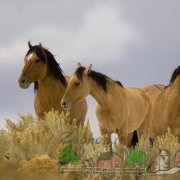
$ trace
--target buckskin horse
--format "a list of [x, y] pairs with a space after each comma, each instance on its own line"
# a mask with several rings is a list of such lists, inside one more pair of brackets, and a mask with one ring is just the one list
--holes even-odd
[[119, 138], [121, 143], [129, 147], [131, 144], [133, 133], [136, 129], [139, 137], [143, 132], [144, 128], [144, 124], [146, 121], [149, 122], [149, 117], [151, 105], [148, 97], [147, 97], [142, 89], [134, 88], [125, 88], [119, 81], [115, 81], [112, 79], [101, 73], [91, 70], [92, 66], [91, 64], [88, 68], [82, 67], [80, 63], [78, 63], [78, 66], [75, 72], [71, 77], [67, 87], [67, 89], [61, 101], [61, 106], [65, 109], [71, 109], [72, 106], [82, 99], [89, 95], [93, 96], [97, 102], [96, 113], [97, 118], [99, 125], [101, 136], [107, 136], [106, 142], [111, 143], [111, 139], [110, 137], [112, 133], [116, 133]]
[[178, 66], [173, 72], [170, 81], [169, 85], [166, 87], [164, 89], [156, 98], [152, 106], [152, 114], [150, 126], [149, 134], [154, 140], [157, 136], [161, 136], [162, 135], [166, 132], [168, 127], [170, 128], [173, 134], [177, 136], [179, 141], [180, 141], [180, 66]]
[[[28, 88], [31, 83], [34, 83], [35, 94], [34, 105], [35, 111], [39, 119], [44, 119], [45, 113], [53, 109], [57, 110], [61, 113], [63, 109], [61, 107], [59, 103], [61, 100], [66, 90], [68, 82], [69, 77], [63, 75], [62, 70], [57, 62], [51, 52], [42, 46], [41, 44], [33, 46], [28, 41], [29, 49], [24, 59], [25, 64], [19, 79], [19, 86], [24, 89]], [[78, 124], [84, 124], [85, 117], [87, 112], [87, 103], [84, 97], [80, 101], [74, 104], [70, 112], [71, 119], [76, 118]]]
[[156, 99], [160, 93], [164, 90], [166, 86], [162, 84], [152, 84], [154, 85], [150, 85], [143, 88], [146, 94], [149, 98], [152, 104], [153, 104]]

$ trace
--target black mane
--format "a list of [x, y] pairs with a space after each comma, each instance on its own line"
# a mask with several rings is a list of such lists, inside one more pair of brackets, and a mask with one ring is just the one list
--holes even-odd
[[[26, 55], [26, 56], [30, 54], [31, 52], [35, 52], [38, 57], [43, 61], [46, 62], [46, 58], [47, 58], [48, 64], [50, 70], [55, 79], [56, 79], [62, 83], [62, 85], [67, 86], [67, 82], [63, 74], [63, 72], [61, 68], [60, 67], [59, 62], [58, 64], [54, 57], [52, 53], [45, 48], [44, 47], [42, 51], [42, 47], [39, 45], [34, 45], [36, 46], [31, 46]], [[34, 82], [34, 90], [36, 91], [38, 88], [38, 82]], [[43, 54], [45, 53], [45, 55]], [[46, 57], [44, 56], [46, 55]], [[44, 50], [44, 53], [43, 52]]]
[[[106, 92], [107, 92], [107, 80], [110, 79], [109, 77], [99, 72], [98, 72], [91, 70], [89, 74], [87, 75], [90, 77]], [[84, 67], [80, 67], [76, 69], [75, 74], [76, 74], [78, 78], [82, 80], [83, 72], [84, 72], [86, 68]], [[116, 82], [119, 86], [123, 87], [121, 83], [119, 81], [115, 81], [115, 84]]]
[[173, 71], [170, 81], [169, 85], [170, 84], [172, 84], [174, 82], [178, 75], [180, 75], [180, 66], [179, 66]]
[[119, 86], [123, 87], [122, 83], [119, 81], [115, 81]]

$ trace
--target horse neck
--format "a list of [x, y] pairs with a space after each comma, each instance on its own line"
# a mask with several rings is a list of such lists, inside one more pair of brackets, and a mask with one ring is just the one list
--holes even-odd
[[[112, 102], [112, 98], [114, 94], [116, 91], [116, 89], [118, 85], [114, 82], [110, 80], [108, 80], [107, 85], [107, 91], [104, 91], [94, 80], [90, 79], [89, 78], [90, 91], [90, 95], [96, 99], [97, 103], [102, 106], [106, 106], [107, 107], [110, 103], [111, 100]], [[112, 88], [110, 88], [111, 84], [112, 82]], [[120, 89], [121, 88], [118, 88], [118, 92]], [[124, 93], [123, 90], [122, 93]]]
[[176, 78], [172, 84], [171, 83], [171, 88], [173, 91], [177, 91], [179, 94], [180, 90], [180, 76], [179, 74], [177, 78], [176, 76]]
[[38, 81], [38, 89], [37, 94], [38, 96], [41, 100], [42, 101], [46, 102], [59, 101], [59, 99], [61, 99], [65, 92], [66, 88], [60, 81], [56, 79], [51, 75], [50, 74], [48, 75], [43, 79]]

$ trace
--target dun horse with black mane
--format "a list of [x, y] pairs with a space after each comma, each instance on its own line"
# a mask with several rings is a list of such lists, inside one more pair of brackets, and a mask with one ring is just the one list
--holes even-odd
[[144, 128], [144, 124], [146, 121], [149, 122], [149, 116], [151, 107], [149, 99], [145, 94], [142, 89], [134, 88], [124, 88], [120, 82], [113, 80], [105, 75], [95, 71], [91, 70], [91, 65], [87, 68], [83, 67], [78, 63], [78, 67], [75, 72], [71, 77], [66, 91], [64, 97], [62, 98], [61, 105], [64, 109], [70, 109], [76, 103], [84, 98], [89, 94], [95, 98], [97, 102], [96, 115], [98, 120], [101, 136], [108, 136], [108, 143], [111, 143], [111, 139], [110, 137], [112, 133], [116, 133], [119, 138], [121, 143], [130, 146], [131, 144], [133, 133], [136, 129], [139, 137], [143, 132]]
[[[44, 119], [44, 113], [49, 111], [53, 109], [61, 112], [63, 110], [59, 104], [66, 90], [69, 78], [64, 76], [62, 70], [52, 54], [47, 49], [43, 48], [41, 44], [33, 46], [28, 41], [29, 49], [24, 59], [25, 64], [18, 82], [20, 87], [24, 89], [28, 88], [31, 83], [34, 83], [35, 95], [34, 105], [36, 114], [38, 115], [39, 119]], [[75, 104], [74, 104], [70, 112], [71, 119], [76, 118], [78, 125], [79, 123], [83, 124], [84, 122], [87, 111], [87, 101], [83, 98]]]
[[150, 85], [143, 88], [146, 94], [149, 98], [152, 104], [154, 103], [156, 99], [159, 95], [165, 88], [166, 86], [162, 84], [152, 84], [154, 85]]
[[166, 87], [164, 89], [156, 98], [153, 104], [152, 109], [152, 115], [150, 129], [150, 135], [154, 140], [158, 136], [160, 136], [167, 132], [167, 128], [169, 127], [174, 135], [178, 136], [179, 142], [180, 140], [180, 66], [176, 68], [172, 74], [169, 85]]

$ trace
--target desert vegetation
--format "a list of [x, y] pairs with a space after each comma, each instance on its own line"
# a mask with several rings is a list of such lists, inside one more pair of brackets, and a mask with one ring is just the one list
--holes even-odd
[[[95, 165], [100, 153], [108, 151], [108, 146], [105, 146], [103, 142], [103, 138], [99, 140], [95, 140], [90, 128], [89, 121], [86, 122], [84, 126], [77, 126], [75, 118], [70, 125], [70, 118], [68, 113], [64, 114], [65, 113], [60, 114], [56, 111], [53, 110], [47, 113], [44, 121], [38, 121], [37, 118], [30, 114], [26, 115], [20, 115], [18, 120], [15, 124], [11, 119], [6, 119], [6, 128], [0, 130], [0, 175], [1, 179], [9, 177], [25, 179], [36, 179], [36, 175], [49, 179], [58, 179], [63, 177], [64, 179], [69, 178], [69, 175], [63, 175], [58, 172], [59, 166], [61, 165], [60, 158], [65, 150], [72, 149], [74, 154], [76, 152], [79, 159], [74, 162], [88, 166]], [[148, 140], [143, 137], [142, 136], [140, 142], [136, 148], [141, 151], [145, 152], [148, 157], [148, 165], [158, 155], [159, 149], [168, 149], [173, 157], [176, 151], [180, 149], [180, 145], [177, 138], [172, 134], [169, 128], [166, 133], [162, 138], [158, 137], [154, 146], [151, 149], [148, 144]], [[126, 155], [132, 150], [116, 141], [113, 143], [113, 151], [120, 155]], [[92, 180], [92, 175], [83, 175], [82, 179], [88, 179], [89, 176]], [[71, 176], [77, 177], [77, 173]], [[97, 177], [102, 177], [102, 174]]]
[[[34, 172], [40, 171], [41, 172], [47, 171], [48, 172], [54, 169], [57, 173], [58, 167], [58, 159], [59, 153], [63, 151], [67, 147], [71, 147], [77, 152], [82, 148], [84, 143], [91, 143], [93, 140], [92, 131], [91, 133], [88, 121], [84, 126], [77, 126], [75, 120], [74, 120], [70, 126], [70, 121], [69, 114], [60, 114], [56, 111], [53, 110], [46, 114], [45, 120], [41, 121], [36, 121], [38, 119], [29, 114], [25, 116], [21, 114], [17, 123], [15, 123], [9, 119], [5, 120], [7, 121], [6, 128], [0, 131], [0, 157], [1, 165], [10, 169], [13, 173], [23, 174], [30, 173], [31, 169]], [[3, 167], [0, 168], [3, 169]]]

